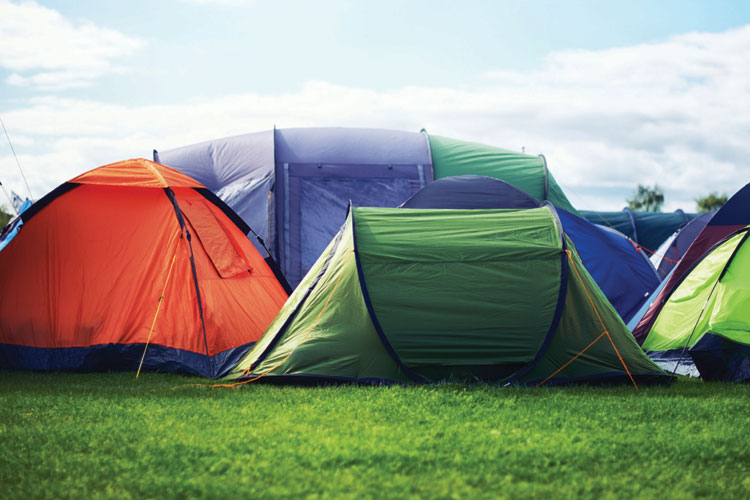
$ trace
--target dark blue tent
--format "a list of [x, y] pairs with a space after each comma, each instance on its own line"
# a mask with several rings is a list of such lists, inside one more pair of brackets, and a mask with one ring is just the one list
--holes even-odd
[[[586, 268], [626, 323], [659, 284], [656, 272], [647, 257], [627, 239], [616, 233], [604, 230], [580, 217], [559, 208], [557, 212], [563, 227], [575, 246]], [[482, 176], [468, 175], [440, 179], [426, 186], [401, 205], [402, 208], [467, 209], [530, 208], [540, 206], [539, 202], [527, 194], [500, 180]]]

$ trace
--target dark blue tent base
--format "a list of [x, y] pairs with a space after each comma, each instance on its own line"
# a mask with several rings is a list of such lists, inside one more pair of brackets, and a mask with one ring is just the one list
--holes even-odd
[[750, 345], [737, 343], [717, 335], [707, 334], [691, 348], [689, 352], [703, 379], [709, 381], [721, 381], [744, 382], [750, 381]]
[[[104, 344], [85, 347], [51, 348], [43, 348], [6, 344], [0, 344], [0, 368], [25, 370], [46, 371], [99, 372], [108, 371], [137, 371], [146, 344], [135, 344]], [[152, 344], [148, 347], [141, 371], [162, 372], [174, 372], [212, 378], [217, 378], [225, 375], [254, 344], [251, 343], [221, 352], [209, 358], [203, 354]]]

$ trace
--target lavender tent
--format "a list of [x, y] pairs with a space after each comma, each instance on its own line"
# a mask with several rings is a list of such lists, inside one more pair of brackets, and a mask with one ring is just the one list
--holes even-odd
[[[232, 207], [265, 242], [267, 247], [291, 285], [296, 286], [330, 241], [345, 219], [348, 205], [378, 207], [395, 207], [434, 179], [427, 134], [386, 130], [346, 128], [306, 128], [302, 129], [281, 129], [220, 139], [160, 152], [154, 151], [154, 161], [176, 168], [204, 184]], [[263, 251], [263, 244], [255, 243]]]

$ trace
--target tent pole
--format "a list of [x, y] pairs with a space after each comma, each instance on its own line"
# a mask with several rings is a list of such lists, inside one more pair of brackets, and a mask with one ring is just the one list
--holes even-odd
[[8, 199], [11, 208], [18, 216], [18, 210], [13, 203], [13, 201], [7, 190], [6, 190], [4, 185], [0, 181], [0, 187], [2, 187], [3, 191]]
[[33, 203], [35, 201], [27, 180], [16, 154], [15, 150], [10, 139], [3, 121], [0, 116], [0, 125], [2, 125], [3, 130], [16, 162], [27, 189], [29, 193], [29, 197]]
[[214, 371], [213, 362], [210, 356], [207, 341], [207, 337], [202, 300], [199, 284], [192, 245], [192, 237], [190, 232], [187, 228], [184, 218], [178, 204], [173, 190], [165, 186], [164, 190], [172, 204], [179, 222], [181, 229], [185, 234], [190, 252], [190, 261], [194, 284], [196, 292], [201, 323], [204, 340], [204, 344], [206, 355], [208, 362], [208, 367], [210, 376], [214, 376]]

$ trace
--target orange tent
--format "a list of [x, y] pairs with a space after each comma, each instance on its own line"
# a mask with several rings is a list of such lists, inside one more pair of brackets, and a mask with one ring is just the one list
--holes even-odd
[[263, 332], [287, 298], [287, 293], [246, 235], [249, 229], [227, 205], [196, 181], [168, 167], [140, 158], [98, 167], [59, 186], [24, 212], [21, 232], [0, 253], [0, 368], [43, 370], [136, 370], [143, 359], [143, 369], [180, 372], [212, 377], [222, 376]]

